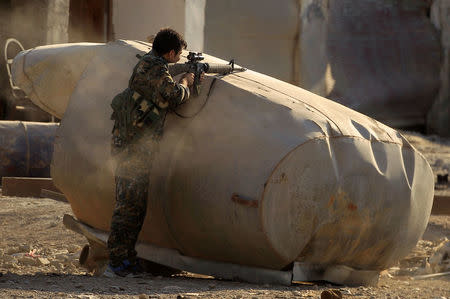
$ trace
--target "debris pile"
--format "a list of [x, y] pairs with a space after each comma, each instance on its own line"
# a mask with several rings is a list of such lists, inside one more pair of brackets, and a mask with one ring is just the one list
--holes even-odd
[[82, 273], [84, 271], [80, 266], [78, 261], [81, 250], [81, 247], [74, 245], [69, 245], [67, 249], [51, 249], [47, 250], [43, 249], [35, 249], [30, 247], [32, 246], [25, 244], [18, 246], [10, 247], [6, 249], [0, 249], [0, 265], [3, 269], [18, 270], [20, 273], [21, 268], [38, 267], [40, 272], [61, 272], [74, 273], [78, 272]]
[[430, 257], [428, 261], [432, 273], [445, 272], [450, 271], [450, 242], [447, 238], [443, 242], [434, 248], [434, 252], [433, 253]]
[[435, 242], [424, 240], [420, 240], [417, 245], [408, 256], [399, 262], [398, 266], [388, 269], [387, 274], [389, 276], [411, 276], [425, 278], [432, 277], [434, 276], [429, 274], [444, 274], [450, 271], [450, 240], [443, 238]]

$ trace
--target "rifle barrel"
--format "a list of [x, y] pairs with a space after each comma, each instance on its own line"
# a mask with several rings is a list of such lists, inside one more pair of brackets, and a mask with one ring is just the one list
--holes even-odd
[[[244, 71], [247, 69], [239, 67], [237, 68], [231, 65], [227, 64], [205, 63], [208, 67], [206, 71], [206, 73], [214, 73], [221, 74], [223, 75], [228, 74], [234, 71]], [[173, 64], [169, 64], [169, 73], [173, 76], [175, 76], [182, 73], [188, 72], [192, 72], [191, 65], [187, 63], [177, 63]]]
[[232, 66], [227, 64], [208, 64], [209, 66], [208, 71], [206, 72], [210, 73], [227, 74], [232, 72], [233, 70]]

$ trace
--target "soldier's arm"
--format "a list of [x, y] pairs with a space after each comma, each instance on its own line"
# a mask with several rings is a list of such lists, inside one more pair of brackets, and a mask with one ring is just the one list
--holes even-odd
[[169, 107], [174, 108], [184, 102], [188, 99], [190, 95], [189, 88], [184, 84], [176, 83], [171, 76], [167, 68], [165, 68], [162, 73], [157, 85], [157, 89], [161, 96], [161, 100], [159, 103], [155, 103], [161, 108], [165, 108]]

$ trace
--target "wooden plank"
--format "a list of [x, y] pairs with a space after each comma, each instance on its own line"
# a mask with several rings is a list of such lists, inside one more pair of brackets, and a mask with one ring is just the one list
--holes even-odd
[[65, 227], [69, 229], [86, 237], [87, 239], [92, 241], [96, 243], [100, 246], [106, 247], [106, 243], [107, 237], [103, 239], [98, 237], [98, 233], [99, 234], [105, 233], [104, 232], [97, 230], [77, 220], [72, 216], [68, 214], [64, 214], [63, 219], [63, 223]]
[[[235, 264], [206, 260], [182, 255], [175, 249], [163, 248], [148, 243], [138, 242], [135, 247], [139, 257], [171, 268], [187, 271], [193, 273], [211, 276], [218, 278], [232, 280], [236, 279], [251, 283], [264, 284], [270, 284], [291, 285], [292, 279], [292, 271], [280, 271]], [[104, 246], [109, 238], [107, 233], [91, 227], [75, 219], [71, 215], [65, 214], [63, 218], [63, 222], [66, 228], [83, 235], [88, 239]]]
[[450, 215], [450, 195], [446, 194], [438, 194], [440, 193], [436, 194], [435, 193], [433, 205], [431, 213], [434, 215]]
[[2, 195], [6, 196], [29, 197], [40, 197], [41, 193], [41, 189], [44, 189], [56, 192], [60, 192], [54, 185], [51, 178], [42, 178], [20, 177], [2, 177]]
[[440, 273], [437, 273], [425, 275], [421, 275], [412, 277], [412, 279], [416, 280], [432, 278], [447, 276], [449, 276], [450, 274], [450, 272], [444, 272]]
[[42, 189], [40, 195], [40, 197], [47, 198], [67, 203], [68, 201], [64, 194], [62, 193], [49, 190], [45, 189]]

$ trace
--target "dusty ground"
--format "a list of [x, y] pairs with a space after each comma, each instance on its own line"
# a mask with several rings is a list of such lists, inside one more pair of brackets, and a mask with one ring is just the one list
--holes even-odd
[[[321, 291], [332, 288], [340, 289], [345, 298], [450, 298], [450, 275], [434, 278], [415, 280], [415, 276], [435, 272], [427, 262], [436, 251], [436, 247], [450, 237], [450, 216], [432, 216], [425, 234], [411, 254], [394, 267], [383, 273], [377, 287], [350, 287], [334, 286], [324, 283], [286, 287], [267, 285], [258, 285], [196, 277], [188, 273], [170, 277], [146, 275], [141, 278], [103, 278], [87, 275], [83, 269], [78, 266], [78, 257], [82, 246], [86, 244], [85, 238], [66, 229], [61, 222], [63, 214], [72, 212], [68, 204], [48, 199], [8, 197], [0, 196], [0, 298], [178, 298], [320, 298]], [[433, 137], [425, 138], [419, 134], [405, 133], [410, 142], [422, 151], [429, 161], [436, 173], [448, 172], [450, 164], [450, 140]], [[450, 265], [443, 263], [437, 272], [450, 271]]]

